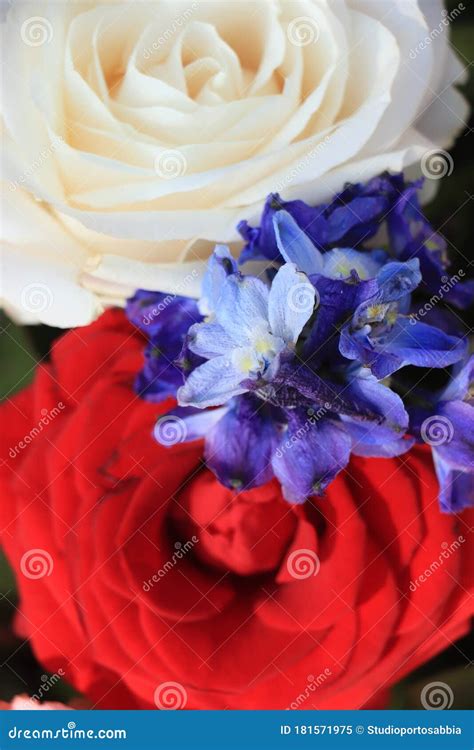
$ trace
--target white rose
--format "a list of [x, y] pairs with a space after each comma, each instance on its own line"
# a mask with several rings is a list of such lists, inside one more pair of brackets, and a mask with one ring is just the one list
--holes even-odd
[[238, 220], [257, 221], [267, 193], [278, 190], [286, 199], [298, 196], [312, 203], [325, 200], [347, 181], [365, 180], [386, 169], [399, 170], [418, 161], [427, 150], [448, 146], [465, 119], [465, 104], [453, 86], [463, 70], [447, 44], [447, 24], [439, 0], [260, 0], [87, 2], [13, 2], [4, 25], [3, 122], [5, 142], [3, 232], [4, 298], [8, 310], [25, 320], [67, 326], [87, 324], [108, 305], [119, 303], [137, 286], [196, 295], [202, 266], [214, 242], [237, 242]]

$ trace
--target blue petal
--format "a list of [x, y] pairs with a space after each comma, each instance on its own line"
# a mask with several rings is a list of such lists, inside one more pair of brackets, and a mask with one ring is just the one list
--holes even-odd
[[273, 335], [282, 338], [285, 342], [295, 344], [304, 326], [313, 313], [315, 301], [315, 289], [304, 274], [298, 272], [295, 265], [288, 263], [281, 267], [273, 280], [268, 299], [268, 313], [271, 331]]
[[190, 328], [188, 336], [188, 345], [190, 350], [194, 353], [206, 359], [210, 359], [214, 357], [228, 353], [236, 346], [236, 342], [231, 338], [223, 327], [217, 323], [199, 323]]
[[134, 390], [140, 397], [152, 402], [159, 402], [169, 397], [175, 397], [178, 388], [183, 384], [184, 378], [182, 370], [165, 354], [159, 350], [152, 344], [148, 344], [145, 349], [145, 363], [143, 368], [137, 375], [134, 386]]
[[462, 400], [474, 400], [474, 395], [470, 396], [471, 389], [474, 384], [474, 355], [471, 355], [467, 362], [460, 367], [458, 366], [453, 378], [443, 392], [442, 397], [442, 401]]
[[466, 342], [459, 338], [448, 335], [438, 329], [417, 321], [413, 323], [413, 319], [399, 317], [390, 332], [382, 341], [376, 342], [388, 354], [392, 353], [402, 361], [402, 365], [413, 365], [423, 367], [441, 368], [455, 363], [464, 357], [466, 350]]
[[178, 391], [177, 395], [178, 403], [183, 406], [193, 406], [199, 408], [222, 405], [234, 396], [246, 392], [247, 388], [240, 385], [244, 378], [249, 376], [234, 367], [230, 358], [226, 356], [219, 356], [206, 362], [191, 372], [184, 384]]
[[467, 472], [453, 469], [442, 460], [435, 448], [433, 454], [434, 463], [440, 487], [439, 497], [441, 510], [447, 513], [457, 513], [466, 508], [474, 506], [474, 471]]
[[379, 380], [384, 378], [396, 371], [403, 365], [402, 359], [394, 354], [386, 351], [381, 347], [377, 347], [370, 338], [371, 328], [368, 324], [360, 330], [352, 331], [350, 324], [346, 324], [342, 329], [339, 341], [339, 350], [342, 355], [348, 359], [356, 361], [363, 365], [370, 367], [371, 371]]
[[259, 486], [269, 481], [274, 476], [271, 461], [278, 437], [278, 426], [271, 408], [252, 396], [245, 395], [235, 399], [226, 414], [212, 428], [206, 438], [205, 457], [207, 464], [225, 486], [239, 490]]
[[286, 262], [295, 264], [299, 270], [309, 275], [321, 272], [323, 267], [323, 257], [313, 243], [288, 212], [284, 211], [279, 211], [273, 216], [273, 221], [277, 244], [280, 252]]
[[[462, 401], [452, 401], [438, 405], [438, 413], [445, 425], [446, 440], [436, 447], [436, 451], [443, 461], [452, 467], [461, 470], [474, 470], [474, 406]], [[435, 425], [438, 414], [432, 417]]]
[[378, 288], [376, 280], [363, 281], [356, 283], [351, 280], [328, 279], [320, 275], [315, 275], [310, 278], [318, 293], [319, 301], [315, 322], [302, 350], [305, 360], [313, 356], [317, 362], [330, 361], [332, 365], [338, 358], [339, 328], [342, 322], [364, 302], [376, 294]]
[[215, 311], [217, 305], [221, 294], [223, 284], [227, 276], [233, 273], [238, 273], [237, 262], [233, 259], [229, 249], [226, 245], [217, 245], [208, 262], [207, 269], [202, 284], [202, 295], [199, 304], [199, 309], [202, 315], [208, 315]]
[[420, 272], [418, 259], [413, 259], [405, 263], [393, 262], [385, 264], [377, 275], [377, 281], [379, 285], [379, 300], [384, 303], [393, 302], [398, 300], [410, 293], [420, 284], [422, 277]]
[[341, 424], [328, 419], [314, 420], [303, 410], [288, 411], [289, 421], [288, 428], [273, 458], [273, 469], [282, 486], [284, 496], [291, 503], [302, 503], [313, 494], [321, 494], [327, 486], [347, 464], [350, 457], [351, 439]]
[[216, 320], [225, 330], [228, 335], [239, 345], [246, 345], [251, 339], [255, 328], [267, 324], [268, 318], [268, 300], [269, 292], [268, 288], [260, 279], [251, 276], [239, 277], [231, 274], [224, 282], [220, 299], [216, 311]]
[[413, 444], [414, 440], [404, 440], [403, 438], [408, 428], [409, 419], [401, 398], [371, 375], [365, 375], [354, 378], [347, 387], [346, 394], [362, 410], [372, 411], [375, 416], [369, 419], [365, 418], [341, 415], [342, 420], [353, 441], [352, 452], [356, 455], [385, 457], [399, 455], [407, 451]]

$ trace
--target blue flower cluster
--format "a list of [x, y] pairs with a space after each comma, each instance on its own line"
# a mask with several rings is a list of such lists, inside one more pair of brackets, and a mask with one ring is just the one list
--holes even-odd
[[[238, 226], [246, 242], [238, 264], [226, 246], [217, 246], [209, 262], [200, 301], [140, 290], [127, 304], [128, 317], [147, 334], [146, 363], [135, 384], [139, 394], [154, 401], [176, 396], [178, 404], [167, 416], [184, 421], [186, 440], [205, 438], [205, 461], [224, 485], [236, 489], [251, 488], [277, 477], [288, 501], [299, 504], [315, 493], [320, 495], [353, 455], [388, 457], [404, 454], [419, 439], [431, 444], [440, 486], [441, 508], [453, 512], [474, 503], [474, 358], [468, 359], [467, 342], [439, 308], [428, 322], [419, 321], [414, 300], [438, 292], [446, 280], [448, 266], [445, 243], [424, 217], [416, 196], [421, 183], [405, 183], [403, 176], [385, 174], [364, 185], [348, 185], [330, 204], [312, 207], [301, 201], [284, 202], [277, 194], [268, 197], [259, 227]], [[443, 301], [462, 309], [474, 299], [473, 283], [460, 281], [449, 286]], [[448, 380], [442, 388], [427, 389], [424, 382], [434, 367]], [[246, 261], [265, 261], [260, 276], [245, 273]]]

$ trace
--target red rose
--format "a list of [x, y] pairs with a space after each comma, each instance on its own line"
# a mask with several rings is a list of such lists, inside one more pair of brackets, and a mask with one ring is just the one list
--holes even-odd
[[436, 482], [428, 449], [417, 449], [399, 459], [355, 459], [323, 497], [294, 508], [283, 500], [277, 482], [253, 491], [235, 493], [223, 487], [202, 465], [201, 443], [160, 447], [151, 436], [160, 409], [135, 397], [131, 385], [142, 360], [143, 341], [119, 311], [112, 311], [89, 327], [68, 333], [54, 347], [51, 365], [40, 365], [33, 385], [2, 406], [7, 435], [3, 450], [1, 523], [3, 544], [17, 574], [22, 614], [17, 627], [29, 638], [40, 660], [52, 671], [62, 668], [70, 681], [101, 707], [274, 708], [357, 708], [372, 702], [374, 696], [465, 633], [470, 612], [467, 592], [469, 571], [467, 514], [455, 517], [439, 513]]

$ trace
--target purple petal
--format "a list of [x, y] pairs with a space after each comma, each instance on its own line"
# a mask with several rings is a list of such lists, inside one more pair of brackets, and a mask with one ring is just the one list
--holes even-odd
[[288, 413], [289, 419], [288, 429], [273, 457], [273, 469], [282, 486], [284, 496], [291, 503], [302, 503], [313, 494], [321, 494], [327, 486], [347, 464], [350, 458], [351, 438], [340, 423], [327, 419], [316, 420], [304, 410], [295, 410]]
[[271, 459], [278, 437], [278, 424], [275, 420], [275, 410], [252, 396], [242, 396], [236, 398], [227, 412], [211, 429], [206, 438], [205, 457], [207, 464], [225, 486], [240, 490], [262, 485], [273, 477]]

